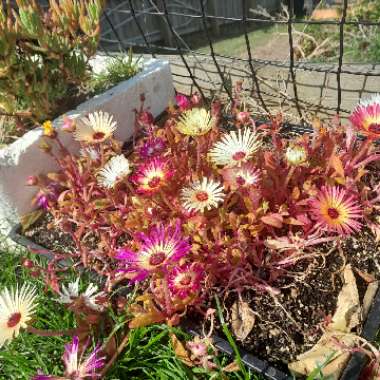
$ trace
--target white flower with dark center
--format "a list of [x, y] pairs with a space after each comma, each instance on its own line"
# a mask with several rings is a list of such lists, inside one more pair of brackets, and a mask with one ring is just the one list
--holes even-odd
[[224, 135], [220, 141], [214, 144], [213, 148], [209, 152], [209, 159], [216, 165], [231, 167], [236, 166], [250, 159], [253, 155], [261, 146], [261, 142], [258, 138], [258, 135], [250, 128], [246, 127], [245, 129], [240, 129], [237, 131], [232, 131]]
[[100, 155], [98, 151], [95, 148], [91, 147], [87, 147], [85, 148], [81, 148], [80, 151], [80, 155], [84, 158], [90, 158], [91, 161], [97, 161], [100, 159]]
[[81, 118], [77, 123], [76, 129], [73, 133], [74, 137], [77, 141], [83, 142], [89, 144], [95, 144], [103, 142], [112, 136], [117, 127], [117, 123], [113, 120], [113, 116], [106, 112], [100, 111], [89, 114], [87, 118]]
[[223, 186], [219, 181], [215, 181], [207, 178], [203, 178], [202, 181], [197, 181], [193, 183], [188, 187], [182, 189], [181, 194], [181, 198], [183, 206], [186, 210], [190, 211], [194, 210], [202, 212], [206, 209], [209, 210], [218, 207], [218, 204], [224, 200], [225, 195], [223, 191]]
[[36, 288], [30, 285], [24, 284], [19, 290], [18, 286], [12, 289], [5, 288], [0, 293], [0, 347], [9, 341], [18, 336], [21, 328], [26, 328], [28, 323], [31, 319], [34, 312], [37, 306], [36, 299]]
[[104, 187], [109, 188], [113, 188], [116, 184], [118, 182], [128, 176], [131, 170], [130, 165], [128, 159], [126, 159], [124, 155], [119, 155], [111, 158], [99, 172], [97, 178], [99, 184]]

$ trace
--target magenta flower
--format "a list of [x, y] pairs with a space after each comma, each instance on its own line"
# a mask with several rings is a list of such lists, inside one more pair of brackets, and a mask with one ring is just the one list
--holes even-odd
[[191, 107], [191, 103], [188, 98], [188, 97], [182, 94], [178, 93], [175, 97], [176, 98], [176, 102], [181, 111], [189, 109]]
[[72, 342], [66, 345], [65, 346], [65, 351], [63, 355], [63, 360], [65, 368], [65, 377], [58, 377], [50, 375], [37, 374], [32, 380], [49, 380], [68, 379], [78, 380], [100, 378], [101, 374], [97, 371], [104, 366], [104, 361], [105, 357], [97, 357], [101, 346], [97, 346], [85, 359], [82, 355], [78, 357], [79, 343], [79, 338], [75, 335]]
[[202, 267], [199, 263], [194, 263], [176, 267], [170, 272], [169, 277], [169, 287], [172, 293], [183, 299], [195, 294], [200, 288], [202, 280], [204, 276], [204, 271]]
[[173, 175], [173, 171], [169, 167], [168, 161], [160, 158], [155, 157], [151, 160], [138, 166], [137, 170], [138, 171], [131, 176], [132, 181], [137, 185], [137, 193], [144, 195], [151, 195], [159, 191], [163, 186], [167, 185], [168, 181]]
[[138, 153], [141, 158], [144, 159], [148, 159], [153, 157], [161, 153], [165, 150], [166, 146], [166, 145], [163, 139], [154, 137], [150, 137], [149, 139], [144, 142], [142, 146], [138, 149]]
[[42, 208], [47, 210], [49, 206], [49, 202], [54, 202], [58, 199], [59, 193], [58, 187], [57, 185], [52, 183], [42, 190], [39, 191], [36, 196], [35, 200], [37, 205]]
[[148, 234], [140, 233], [136, 235], [136, 239], [140, 245], [140, 249], [137, 253], [125, 248], [119, 250], [116, 258], [123, 261], [123, 266], [122, 271], [131, 272], [136, 272], [136, 276], [131, 281], [140, 281], [146, 278], [150, 273], [163, 268], [170, 263], [176, 262], [181, 258], [188, 253], [191, 247], [187, 239], [182, 236], [180, 223], [178, 221], [175, 226], [164, 227], [163, 225], [153, 227]]

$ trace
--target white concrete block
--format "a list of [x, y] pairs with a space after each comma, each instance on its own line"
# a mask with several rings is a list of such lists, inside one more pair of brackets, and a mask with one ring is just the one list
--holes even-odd
[[[164, 111], [170, 101], [174, 100], [174, 88], [169, 63], [165, 61], [152, 59], [144, 63], [142, 71], [134, 77], [79, 105], [76, 110], [67, 113], [66, 115], [74, 117], [84, 116], [89, 113], [98, 110], [103, 110], [113, 115], [118, 124], [118, 128], [115, 134], [116, 139], [124, 141], [132, 136], [134, 127], [134, 109], [140, 108], [140, 95], [144, 94], [146, 99], [145, 105], [153, 115], [157, 116]], [[38, 128], [28, 132], [10, 145], [0, 151], [0, 223], [4, 224], [4, 219], [10, 227], [19, 221], [19, 217], [32, 210], [31, 201], [35, 193], [35, 188], [26, 186], [25, 182], [28, 176], [52, 171], [57, 169], [56, 164], [47, 154], [41, 151], [39, 147], [42, 135], [42, 129]], [[59, 131], [63, 118], [56, 119], [53, 123], [65, 145], [72, 152], [78, 151], [79, 145], [72, 139], [71, 134]]]

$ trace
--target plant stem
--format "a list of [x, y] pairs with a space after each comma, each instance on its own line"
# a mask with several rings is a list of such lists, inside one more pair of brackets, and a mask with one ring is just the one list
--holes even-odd
[[293, 175], [296, 168], [296, 166], [291, 166], [290, 170], [289, 171], [285, 180], [284, 187], [286, 188], [290, 180]]
[[118, 347], [116, 351], [109, 361], [107, 363], [103, 369], [101, 373], [101, 378], [103, 378], [107, 372], [124, 349], [128, 342], [129, 338], [129, 334], [127, 333], [124, 337], [121, 343]]
[[32, 326], [28, 326], [26, 330], [30, 333], [41, 336], [45, 337], [62, 336], [73, 336], [77, 334], [83, 330], [79, 328], [70, 329], [66, 330], [46, 330], [38, 329]]
[[246, 380], [250, 380], [250, 375], [245, 366], [242, 360], [239, 350], [225, 321], [223, 316], [221, 307], [219, 299], [217, 295], [215, 297], [218, 314], [219, 319], [222, 326], [222, 328], [223, 332], [227, 338], [228, 341], [234, 352], [236, 361], [238, 365]]
[[167, 198], [165, 194], [161, 189], [159, 192], [160, 197], [163, 202], [172, 212], [176, 213], [177, 211], [170, 202]]

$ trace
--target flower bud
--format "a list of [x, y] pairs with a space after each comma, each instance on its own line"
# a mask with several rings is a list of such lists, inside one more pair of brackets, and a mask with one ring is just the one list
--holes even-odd
[[199, 93], [195, 92], [197, 93], [194, 93], [191, 97], [191, 101], [192, 105], [197, 106], [201, 104], [202, 98]]
[[251, 123], [252, 119], [250, 114], [251, 113], [242, 111], [237, 114], [236, 119], [239, 123], [244, 124], [246, 124]]
[[302, 164], [306, 162], [308, 158], [308, 156], [305, 148], [299, 145], [294, 145], [288, 147], [285, 154], [285, 157], [288, 163], [291, 165], [297, 166]]
[[26, 268], [30, 269], [34, 267], [34, 263], [29, 259], [24, 259], [22, 262], [22, 266]]
[[32, 176], [28, 176], [26, 183], [27, 186], [36, 186], [38, 183], [38, 178], [36, 176], [30, 175]]
[[72, 133], [70, 132], [74, 132], [76, 128], [75, 121], [69, 117], [64, 117], [63, 123], [62, 128], [61, 126], [62, 131]]
[[176, 102], [178, 106], [181, 111], [189, 109], [191, 105], [189, 100], [188, 97], [182, 94], [178, 93], [175, 97], [176, 98]]
[[44, 135], [48, 137], [53, 138], [56, 136], [56, 132], [51, 121], [50, 120], [46, 120], [42, 125]]

